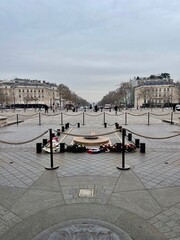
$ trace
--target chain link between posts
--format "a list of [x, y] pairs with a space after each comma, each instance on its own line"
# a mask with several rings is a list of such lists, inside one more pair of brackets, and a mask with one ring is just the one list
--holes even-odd
[[159, 140], [162, 139], [160, 140], [172, 138], [179, 136], [180, 136], [180, 133], [175, 134], [170, 136], [162, 137], [156, 137], [146, 136], [135, 132], [126, 128], [127, 131], [137, 136], [149, 139]]
[[47, 133], [48, 133], [48, 130], [46, 131], [40, 135], [32, 139], [26, 141], [20, 142], [9, 142], [0, 140], [0, 143], [13, 145], [17, 145], [26, 144], [30, 142], [32, 142], [37, 139], [41, 137]]
[[116, 130], [109, 132], [96, 135], [98, 134], [95, 135], [85, 134], [82, 135], [80, 134], [75, 134], [64, 132], [59, 131], [55, 130], [52, 131], [57, 132], [59, 132], [64, 135], [76, 137], [84, 137], [91, 136], [96, 137], [108, 135], [113, 134], [117, 132], [120, 132], [120, 130]]
[[[180, 133], [175, 134], [170, 136], [160, 137], [153, 137], [140, 134], [129, 129], [125, 128], [127, 131], [135, 135], [140, 137], [149, 139], [160, 140], [172, 138], [179, 136], [180, 136]], [[15, 145], [26, 144], [30, 142], [32, 142], [39, 138], [48, 133], [48, 130], [43, 133], [32, 139], [21, 142], [11, 142], [0, 140], [0, 143], [7, 144]], [[85, 137], [89, 136], [88, 134], [84, 135], [80, 134], [75, 134], [63, 132], [55, 130], [52, 131], [57, 132], [68, 136], [79, 137]], [[108, 135], [113, 134], [118, 132], [122, 132], [120, 131], [122, 130], [119, 129], [109, 132], [96, 135], [92, 135], [95, 137]]]
[[149, 113], [137, 114], [128, 113], [128, 115], [137, 116], [143, 116], [148, 114]]
[[73, 117], [81, 115], [83, 113], [74, 114], [70, 114], [65, 113], [63, 114], [69, 116], [73, 116]]
[[162, 116], [169, 115], [171, 113], [159, 114], [151, 113], [152, 115], [157, 116]]
[[112, 114], [110, 113], [106, 112], [104, 113], [110, 116], [119, 116], [124, 115], [124, 113], [118, 114]]
[[57, 116], [61, 114], [60, 113], [54, 114], [49, 114], [41, 113], [41, 115], [49, 117]]
[[97, 117], [103, 115], [103, 111], [102, 113], [94, 115], [92, 114], [85, 113], [85, 115], [92, 117], [96, 117], [97, 115]]
[[38, 115], [38, 113], [36, 113], [34, 114], [27, 115], [21, 114], [17, 114], [20, 116], [25, 117], [29, 118], [27, 117], [32, 117]]

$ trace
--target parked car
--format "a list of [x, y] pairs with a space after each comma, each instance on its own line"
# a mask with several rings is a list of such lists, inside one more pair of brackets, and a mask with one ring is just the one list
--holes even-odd
[[177, 104], [175, 107], [176, 112], [177, 111], [180, 111], [180, 104]]
[[104, 109], [110, 109], [111, 108], [111, 104], [105, 104]]
[[142, 108], [149, 108], [149, 106], [150, 108], [149, 103], [144, 103], [139, 107]]

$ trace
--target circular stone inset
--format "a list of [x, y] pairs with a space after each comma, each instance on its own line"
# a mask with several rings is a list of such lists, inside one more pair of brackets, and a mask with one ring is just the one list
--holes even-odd
[[90, 219], [77, 219], [75, 220], [71, 220], [58, 224], [55, 225], [45, 230], [33, 239], [34, 240], [86, 240], [118, 240], [132, 240], [128, 234], [119, 228], [109, 223], [100, 220]]

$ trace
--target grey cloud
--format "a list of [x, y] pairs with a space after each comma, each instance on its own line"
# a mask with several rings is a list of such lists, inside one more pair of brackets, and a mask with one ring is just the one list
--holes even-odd
[[94, 90], [99, 97], [111, 88], [111, 82], [127, 81], [137, 75], [142, 76], [164, 72], [169, 72], [176, 79], [180, 78], [179, 62], [180, 50], [180, 33], [179, 29], [180, 23], [180, 2], [177, 0], [151, 0], [147, 1], [141, 0], [88, 0], [84, 1], [80, 0], [10, 0], [0, 0], [0, 29], [1, 33], [0, 44], [0, 50], [2, 58], [0, 60], [0, 70], [2, 78], [9, 77], [14, 75], [27, 77], [32, 79], [37, 78], [55, 82], [65, 81], [68, 85], [74, 88], [78, 85], [78, 89], [81, 93], [81, 88], [86, 87], [88, 82], [95, 83], [88, 87], [93, 91], [93, 87], [96, 82]]

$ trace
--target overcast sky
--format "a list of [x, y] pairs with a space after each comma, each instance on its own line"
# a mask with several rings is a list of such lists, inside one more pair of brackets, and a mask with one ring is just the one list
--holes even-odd
[[59, 84], [63, 83], [80, 96], [88, 100], [94, 102], [99, 100], [110, 91], [115, 90], [121, 82], [127, 81], [135, 76], [146, 77], [152, 74], [158, 74], [164, 72], [170, 73], [172, 78], [176, 81], [180, 79], [180, 0], [0, 0], [0, 79], [12, 79], [16, 77], [43, 80]]

